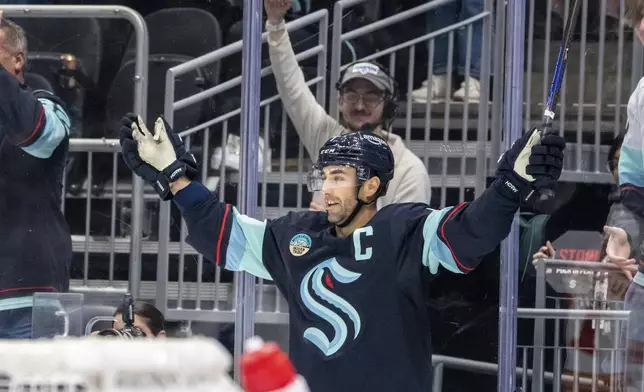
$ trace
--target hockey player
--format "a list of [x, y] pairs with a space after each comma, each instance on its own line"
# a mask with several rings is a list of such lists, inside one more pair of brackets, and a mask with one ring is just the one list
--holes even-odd
[[430, 287], [430, 278], [442, 268], [453, 273], [468, 273], [508, 235], [513, 217], [521, 202], [529, 199], [539, 189], [553, 189], [561, 172], [565, 142], [559, 135], [548, 135], [541, 138], [536, 130], [527, 133], [500, 159], [496, 182], [476, 200], [441, 210], [433, 210], [423, 203], [390, 204], [377, 211], [375, 201], [386, 193], [394, 171], [394, 157], [385, 140], [373, 134], [357, 132], [332, 137], [320, 150], [308, 184], [324, 193], [326, 212], [292, 212], [279, 219], [262, 222], [241, 214], [232, 206], [221, 202], [200, 183], [190, 179], [182, 173], [192, 171], [179, 157], [186, 155], [183, 145], [160, 117], [156, 122], [153, 136], [140, 119], [129, 115], [122, 120], [121, 141], [125, 162], [140, 176], [157, 182], [162, 198], [172, 198], [180, 210], [189, 230], [187, 242], [207, 258], [223, 268], [234, 271], [245, 271], [261, 278], [273, 280], [289, 303], [290, 331], [290, 355], [299, 373], [305, 377], [313, 392], [349, 391], [353, 392], [392, 391], [418, 392], [430, 390], [432, 380], [430, 324], [424, 298]]
[[25, 33], [21, 27], [8, 20], [3, 20], [0, 9], [0, 284], [0, 339], [31, 339], [33, 292], [65, 292], [69, 287], [69, 266], [72, 256], [71, 238], [69, 228], [61, 210], [62, 180], [69, 146], [70, 120], [61, 100], [49, 92], [41, 90], [32, 91], [25, 85], [24, 70], [27, 53], [27, 42]]

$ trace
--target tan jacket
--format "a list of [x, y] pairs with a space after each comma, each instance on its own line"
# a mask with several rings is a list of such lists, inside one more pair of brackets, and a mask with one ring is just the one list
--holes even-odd
[[[327, 114], [326, 110], [319, 104], [307, 85], [292, 48], [288, 32], [284, 31], [280, 39], [276, 41], [271, 39], [270, 33], [268, 40], [270, 59], [279, 94], [286, 110], [306, 149], [313, 160], [317, 159], [318, 151], [328, 139], [347, 131], [337, 121]], [[402, 139], [393, 133], [387, 133], [389, 144], [395, 159], [394, 177], [390, 183], [387, 194], [378, 200], [378, 208], [394, 203], [413, 202], [421, 202], [429, 204], [431, 197], [431, 188], [428, 173], [422, 161], [416, 155], [406, 148]]]

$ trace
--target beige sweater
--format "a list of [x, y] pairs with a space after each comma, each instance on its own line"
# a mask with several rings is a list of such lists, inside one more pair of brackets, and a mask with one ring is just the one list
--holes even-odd
[[[347, 131], [336, 120], [329, 116], [324, 108], [320, 105], [307, 85], [292, 48], [288, 33], [285, 30], [277, 42], [273, 39], [277, 33], [269, 34], [268, 42], [270, 58], [273, 72], [275, 77], [278, 91], [284, 106], [304, 146], [313, 160], [317, 159], [318, 151], [328, 139]], [[387, 133], [389, 144], [395, 159], [394, 177], [390, 183], [387, 194], [378, 200], [378, 208], [394, 203], [415, 202], [421, 202], [429, 204], [431, 197], [431, 189], [429, 177], [423, 162], [405, 146], [401, 138], [393, 133]]]

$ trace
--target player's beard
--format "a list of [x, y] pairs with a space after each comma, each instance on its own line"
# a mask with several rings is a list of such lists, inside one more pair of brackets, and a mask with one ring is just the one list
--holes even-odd
[[327, 218], [329, 222], [335, 225], [343, 224], [348, 217], [352, 214], [357, 205], [357, 201], [355, 199], [353, 202], [349, 202], [343, 201], [338, 204], [336, 204], [336, 211], [331, 212], [327, 209]]

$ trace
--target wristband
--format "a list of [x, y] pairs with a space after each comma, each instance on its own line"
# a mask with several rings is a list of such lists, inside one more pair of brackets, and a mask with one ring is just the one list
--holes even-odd
[[265, 25], [266, 31], [270, 32], [274, 32], [281, 31], [285, 29], [285, 22], [282, 18], [282, 20], [279, 24], [275, 25], [271, 23], [267, 20]]
[[176, 160], [160, 172], [161, 175], [165, 176], [169, 184], [170, 183], [175, 182], [180, 178], [185, 175], [187, 170], [186, 163], [180, 160]]
[[170, 184], [185, 175], [187, 171], [187, 165], [183, 162], [179, 160], [176, 160], [157, 175], [157, 179], [154, 184], [155, 190], [163, 201], [171, 200], [174, 196], [170, 191]]

